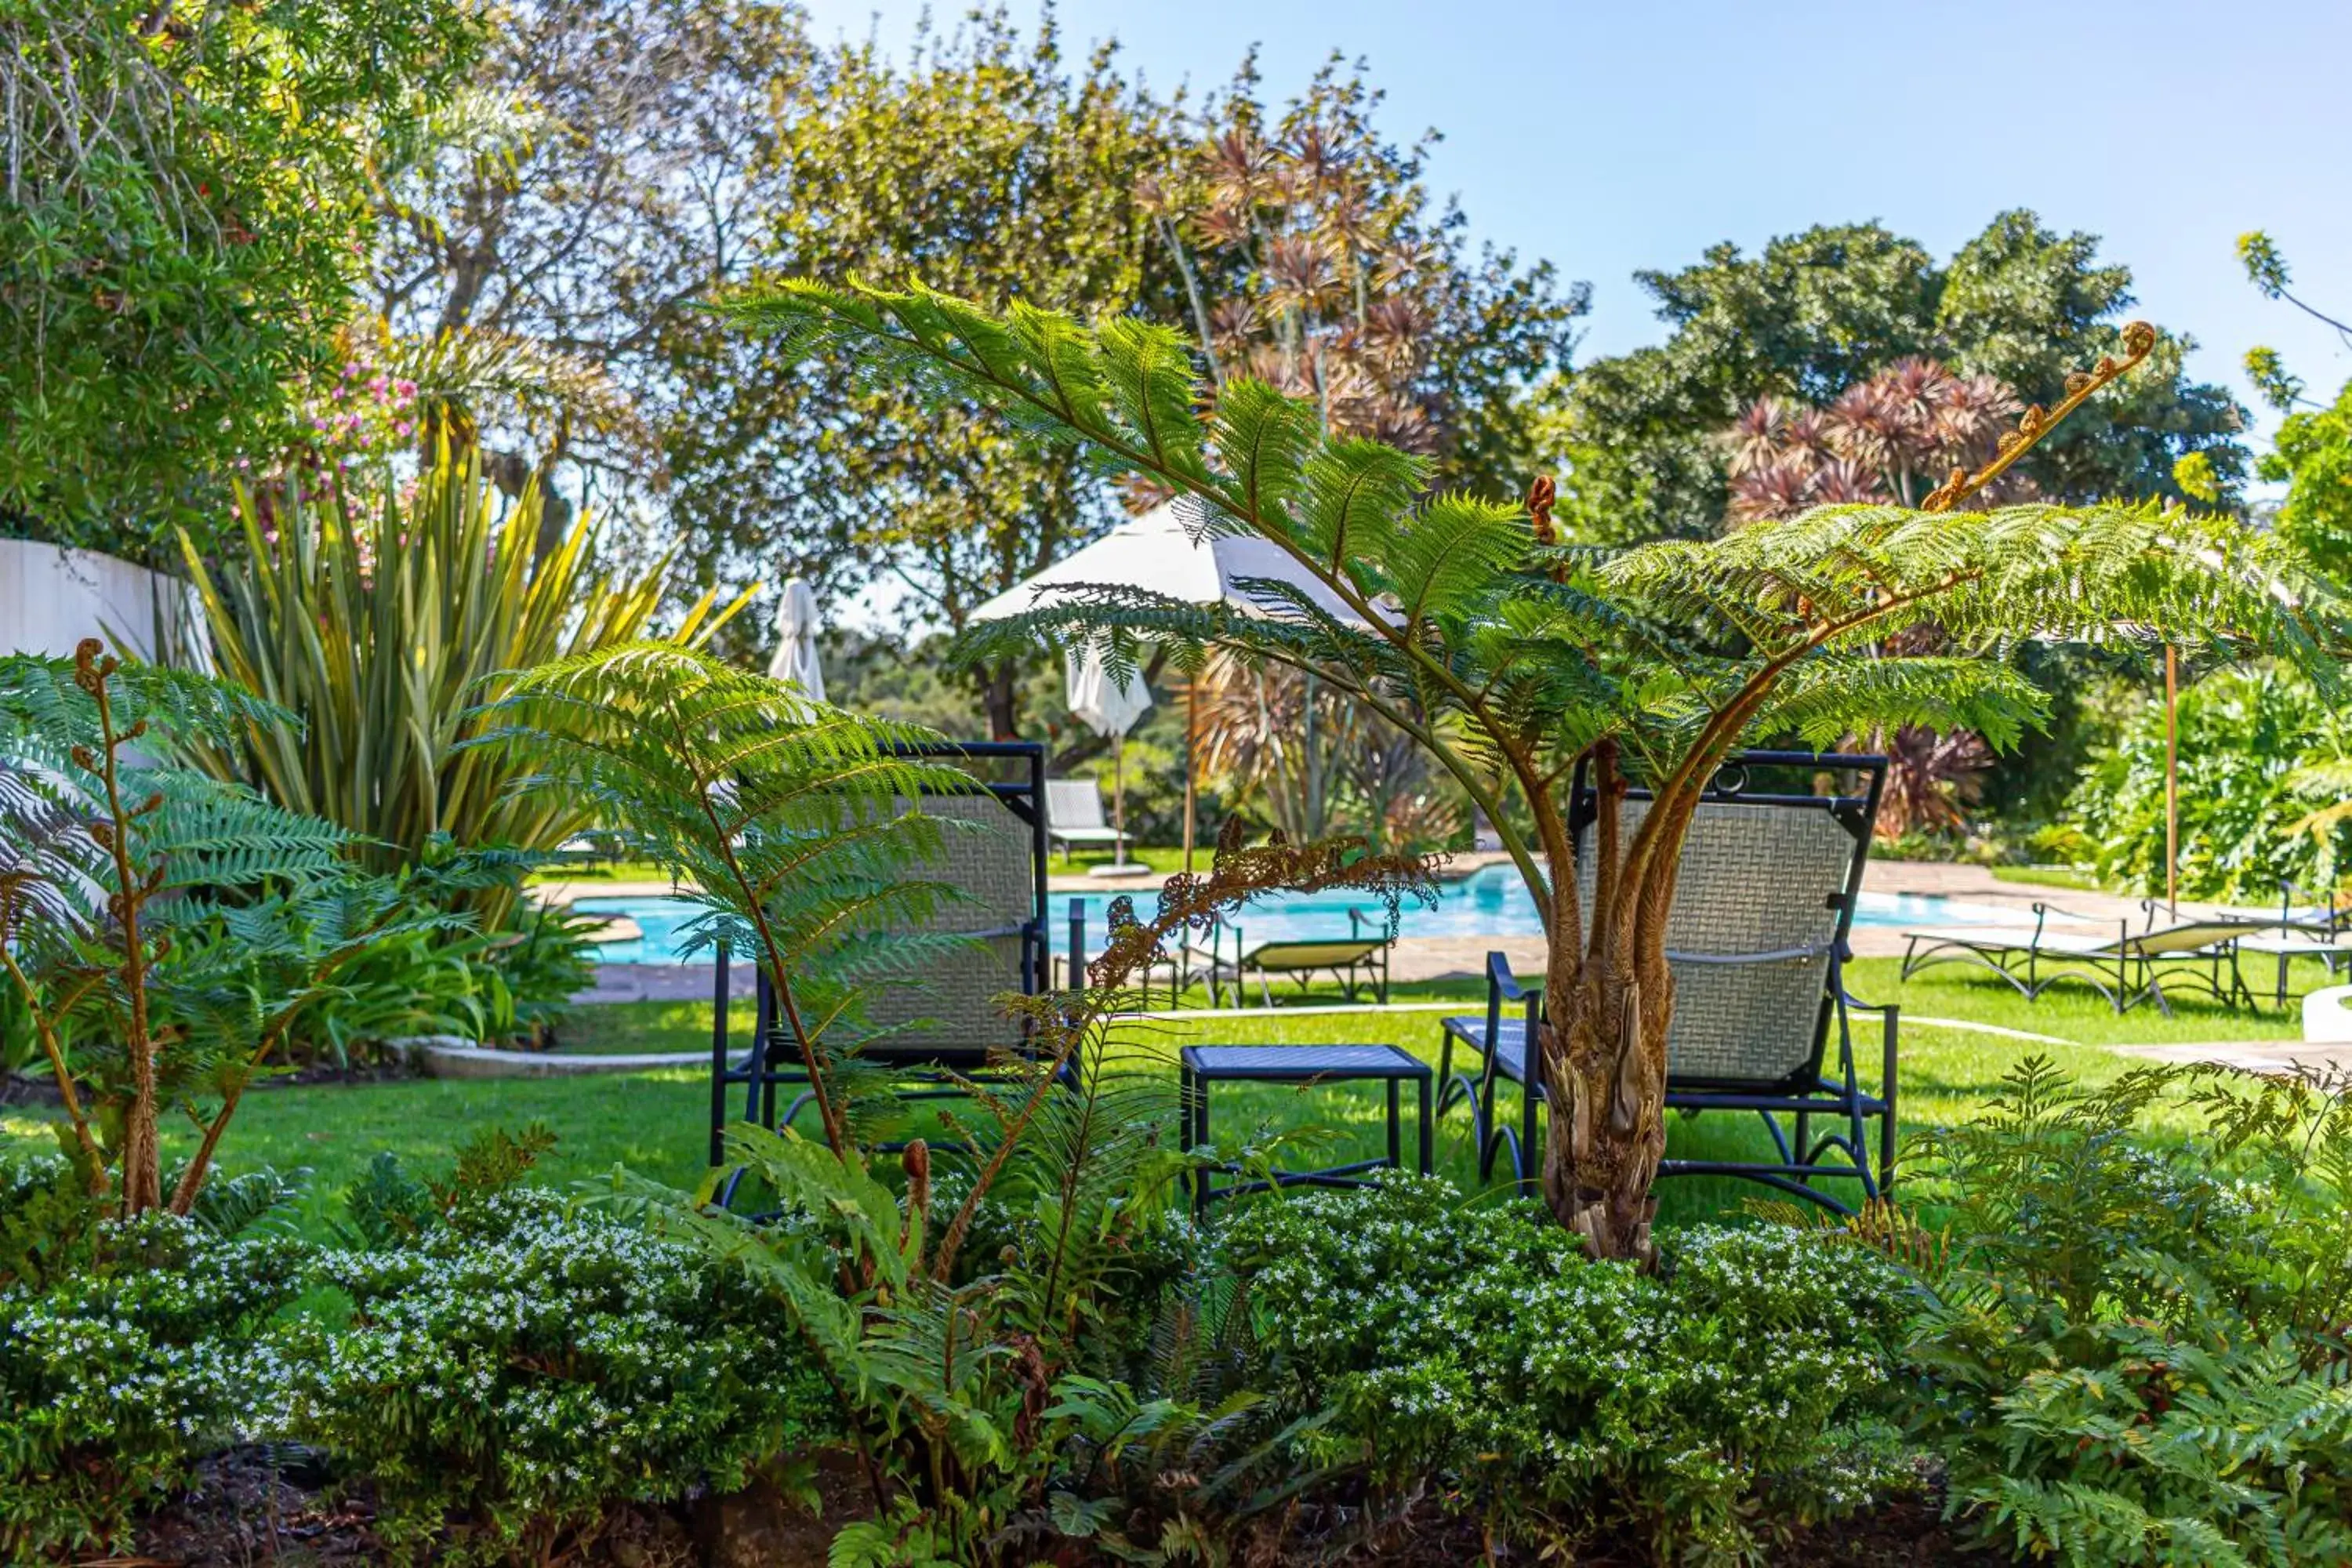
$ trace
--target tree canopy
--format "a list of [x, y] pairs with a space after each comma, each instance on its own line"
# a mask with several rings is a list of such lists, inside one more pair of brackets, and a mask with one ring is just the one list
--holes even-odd
[[[2128, 268], [2099, 261], [2095, 236], [2056, 233], [2022, 208], [2001, 214], [1947, 263], [1877, 223], [1820, 226], [1772, 239], [1756, 258], [1725, 243], [1684, 270], [1637, 274], [1671, 331], [1665, 343], [1589, 363], [1564, 387], [1556, 436], [1569, 460], [1561, 502], [1563, 519], [1591, 538], [1700, 537], [1719, 528], [1727, 510], [1727, 455], [1714, 438], [1759, 397], [1822, 405], [1910, 356], [1936, 358], [1958, 374], [1992, 375], [2031, 404], [2055, 405], [2069, 371], [2118, 346], [2121, 313], [2133, 302]], [[2066, 422], [2020, 469], [2045, 498], [2070, 502], [2183, 498], [2172, 468], [2180, 458], [2202, 453], [2224, 491], [2244, 475], [2243, 411], [2222, 387], [2189, 381], [2181, 366], [2189, 340], [2166, 336], [2126, 386]]]
[[[846, 47], [819, 61], [809, 99], [781, 115], [774, 154], [779, 194], [761, 214], [758, 257], [767, 269], [826, 279], [940, 277], [970, 294], [1108, 315], [1135, 310], [1146, 289], [1145, 219], [1133, 194], [1138, 178], [1168, 151], [1168, 112], [1119, 76], [1108, 47], [1073, 65], [1050, 18], [1026, 38], [1000, 12], [977, 14], [946, 36], [924, 27], [904, 66], [870, 42]], [[663, 430], [676, 479], [670, 509], [703, 584], [804, 574], [843, 589], [882, 579], [915, 620], [957, 627], [982, 600], [1041, 568], [1108, 521], [1111, 497], [1101, 477], [1065, 454], [1044, 451], [992, 424], [934, 416], [893, 387], [865, 384], [832, 367], [789, 363], [748, 344], [718, 378], [682, 392]], [[1010, 672], [998, 668], [986, 679], [992, 727], [1009, 735], [1013, 722]]]
[[[1584, 292], [1505, 253], [1473, 249], [1460, 212], [1423, 185], [1423, 142], [1402, 146], [1380, 127], [1381, 99], [1358, 68], [1333, 60], [1289, 100], [1269, 100], [1251, 62], [1197, 110], [1123, 74], [1111, 48], [1068, 58], [1051, 19], [1025, 36], [996, 11], [977, 13], [950, 33], [922, 30], [903, 64], [867, 42], [827, 55], [781, 124], [761, 261], [772, 272], [828, 280], [924, 279], [973, 298], [1045, 305], [1092, 320], [1130, 316], [1205, 331], [1209, 360], [1242, 366], [1271, 354], [1349, 428], [1414, 431], [1448, 481], [1517, 472], [1534, 452], [1536, 420], [1523, 391], [1565, 364]], [[971, 610], [1118, 519], [1117, 477], [992, 424], [942, 415], [832, 365], [776, 362], [762, 344], [746, 344], [724, 381], [686, 395], [665, 437], [677, 485], [669, 502], [706, 584], [801, 572], [842, 591], [877, 583], [908, 622], [960, 628]], [[981, 674], [993, 730], [1012, 732], [1016, 703], [1007, 665]]]
[[[2292, 374], [2275, 350], [2259, 346], [2246, 353], [2245, 368], [2266, 401], [2284, 416], [2273, 451], [2263, 457], [2258, 468], [2263, 479], [2290, 486], [2274, 520], [2280, 531], [2315, 555], [2340, 577], [2352, 579], [2352, 381], [2346, 384], [2332, 406], [2305, 396], [2305, 382]], [[2240, 237], [2238, 251], [2251, 280], [2266, 297], [2282, 300], [2335, 331], [2347, 345], [2352, 345], [2352, 327], [2292, 292], [2292, 274], [2284, 255], [2268, 234], [2255, 230]]]
[[288, 441], [302, 385], [328, 375], [360, 277], [369, 212], [365, 150], [467, 64], [478, 40], [469, 8], [453, 0], [304, 0], [262, 6], [98, 0], [88, 5], [28, 4], [0, 10], [0, 530], [145, 559], [167, 554], [178, 524], [206, 535], [229, 520], [228, 479], [237, 459], [266, 460]]
[[1158, 239], [1183, 281], [1181, 327], [1194, 338], [1212, 380], [1249, 374], [1315, 403], [1328, 429], [1376, 437], [1428, 458], [1437, 485], [1512, 490], [1535, 458], [1538, 411], [1528, 389], [1568, 366], [1576, 321], [1589, 310], [1589, 285], [1561, 285], [1550, 262], [1522, 266], [1512, 252], [1469, 246], [1459, 204], [1433, 200], [1423, 180], [1434, 131], [1408, 146], [1391, 140], [1378, 121], [1384, 96], [1335, 54], [1298, 96], [1278, 109], [1266, 103], [1254, 57], [1192, 127], [1192, 141], [1141, 190]]
[[727, 344], [696, 307], [709, 292], [745, 273], [760, 242], [760, 214], [779, 200], [773, 156], [780, 118], [794, 110], [812, 58], [798, 11], [766, 0], [533, 0], [505, 9], [470, 79], [437, 99], [415, 133], [380, 143], [370, 301], [393, 336], [417, 346], [391, 363], [414, 373], [433, 366], [479, 389], [487, 362], [510, 363], [572, 395], [490, 398], [492, 471], [513, 495], [531, 470], [562, 473], [572, 498], [543, 486], [556, 535], [572, 505], [648, 500], [662, 489], [666, 466], [650, 427], [724, 363]]

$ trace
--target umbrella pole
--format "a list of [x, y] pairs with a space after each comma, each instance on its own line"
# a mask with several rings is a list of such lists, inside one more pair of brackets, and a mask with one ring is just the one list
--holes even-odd
[[1123, 759], [1124, 731], [1114, 737], [1114, 826], [1117, 837], [1115, 864], [1123, 868], [1129, 864], [1128, 843], [1124, 826]]
[[2173, 645], [2168, 644], [2165, 652], [2166, 731], [2167, 750], [2166, 791], [2167, 897], [2168, 917], [2178, 919], [2178, 804], [2177, 705], [2178, 692], [2177, 654]]
[[1184, 760], [1185, 784], [1183, 816], [1183, 868], [1188, 874], [1192, 871], [1195, 837], [1196, 789], [1194, 755], [1196, 708], [1194, 691], [1197, 676], [1187, 679], [1185, 694], [1186, 712]]

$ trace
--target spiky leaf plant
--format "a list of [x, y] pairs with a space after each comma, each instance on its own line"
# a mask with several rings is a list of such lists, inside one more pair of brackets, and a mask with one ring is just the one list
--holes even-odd
[[[599, 554], [597, 528], [585, 516], [552, 542], [541, 542], [542, 496], [535, 482], [511, 505], [482, 476], [478, 449], [446, 449], [405, 494], [388, 473], [310, 494], [293, 483], [240, 498], [245, 549], [236, 562], [209, 562], [184, 537], [187, 571], [199, 594], [217, 668], [252, 691], [304, 715], [302, 731], [253, 722], [223, 742], [191, 748], [194, 760], [219, 777], [249, 781], [278, 803], [362, 834], [380, 870], [419, 859], [436, 833], [464, 845], [551, 849], [592, 824], [590, 803], [557, 793], [509, 791], [514, 771], [498, 753], [465, 748], [484, 678], [646, 637], [665, 595], [666, 561], [633, 569]], [[690, 607], [673, 635], [690, 643], [708, 637], [743, 601], [719, 612], [709, 595]], [[507, 901], [494, 894], [473, 902], [496, 915]]]
[[91, 638], [68, 660], [19, 654], [0, 659], [0, 965], [55, 1079], [66, 1116], [60, 1135], [89, 1187], [126, 1216], [166, 1205], [158, 1121], [164, 1105], [185, 1105], [198, 1128], [198, 1147], [170, 1188], [171, 1210], [190, 1213], [237, 1104], [299, 1020], [335, 994], [335, 973], [376, 941], [450, 920], [415, 914], [389, 882], [355, 872], [351, 833], [187, 770], [153, 763], [145, 751], [227, 742], [247, 725], [291, 725], [291, 716], [229, 683], [152, 665], [119, 663]]
[[[1128, 661], [1139, 640], [1227, 647], [1272, 665], [1308, 669], [1424, 745], [1494, 822], [1542, 911], [1549, 942], [1542, 1070], [1558, 1131], [1546, 1147], [1542, 1185], [1552, 1209], [1601, 1256], [1648, 1256], [1653, 1181], [1664, 1148], [1663, 1105], [1674, 984], [1663, 945], [1682, 843], [1705, 788], [1727, 755], [1757, 738], [1795, 736], [1818, 745], [1883, 726], [1967, 727], [2004, 747], [2045, 712], [2043, 695], [1993, 654], [2020, 638], [2134, 636], [2260, 645], [2294, 658], [2337, 638], [2336, 607], [2286, 547], [2226, 521], [2141, 507], [2017, 506], [1938, 515], [1885, 506], [1832, 506], [1706, 541], [1661, 542], [1609, 554], [1555, 543], [1544, 482], [1526, 510], [1459, 494], [1426, 494], [1421, 460], [1375, 441], [1326, 438], [1313, 405], [1249, 380], [1201, 388], [1187, 344], [1175, 333], [1122, 319], [1089, 331], [1065, 316], [1017, 305], [1003, 317], [939, 293], [834, 289], [798, 279], [760, 288], [732, 303], [739, 321], [806, 353], [840, 353], [951, 409], [981, 402], [1038, 437], [1081, 442], [1109, 466], [1194, 498], [1205, 529], [1255, 536], [1276, 545], [1349, 610], [1338, 618], [1297, 592], [1262, 585], [1270, 616], [1188, 605], [1150, 593], [1097, 589], [984, 630], [990, 647], [1042, 636], [1104, 637]], [[1588, 907], [1572, 875], [1567, 784], [1580, 761], [1612, 800], [1636, 776], [1656, 803], [1630, 835], [1604, 809], [1597, 833], [1595, 892]], [[1929, 658], [1885, 653], [1900, 633], [1934, 623], [1961, 653]]]

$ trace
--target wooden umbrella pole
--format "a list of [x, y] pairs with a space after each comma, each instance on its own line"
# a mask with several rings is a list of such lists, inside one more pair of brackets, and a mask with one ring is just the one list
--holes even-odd
[[2167, 748], [2166, 795], [2167, 898], [2169, 917], [2178, 919], [2178, 778], [2177, 717], [2178, 678], [2176, 648], [2168, 643], [2165, 652], [2166, 733]]
[[1195, 778], [1195, 721], [1196, 709], [1195, 688], [1197, 677], [1189, 677], [1186, 683], [1185, 697], [1186, 711], [1184, 756], [1183, 868], [1187, 873], [1192, 872], [1195, 838], [1196, 783]]
[[1115, 864], [1123, 867], [1129, 863], [1128, 844], [1124, 825], [1123, 759], [1124, 731], [1120, 731], [1114, 739], [1114, 825], [1117, 839], [1115, 849]]

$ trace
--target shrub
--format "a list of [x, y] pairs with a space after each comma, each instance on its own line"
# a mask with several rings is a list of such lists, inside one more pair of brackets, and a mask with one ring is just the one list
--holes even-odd
[[[2182, 689], [2178, 707], [2179, 891], [2182, 896], [2265, 902], [2277, 899], [2283, 880], [2314, 890], [2331, 886], [2345, 868], [2352, 825], [2315, 832], [2298, 830], [2315, 805], [2301, 786], [2300, 771], [2352, 751], [2352, 730], [2308, 680], [2286, 671], [2218, 671]], [[2139, 709], [2112, 744], [2095, 750], [2066, 808], [2080, 835], [2064, 847], [2091, 865], [2100, 879], [2160, 896], [2166, 889], [2166, 744], [2164, 703], [2156, 699]]]
[[1902, 1278], [1877, 1257], [1797, 1233], [1702, 1227], [1681, 1234], [1661, 1275], [1584, 1258], [1574, 1239], [1525, 1204], [1465, 1211], [1444, 1182], [1390, 1180], [1370, 1193], [1310, 1195], [1259, 1205], [1231, 1222], [1223, 1243], [1251, 1292], [1286, 1403], [1301, 1411], [1327, 1404], [1338, 1413], [1324, 1437], [1386, 1480], [1407, 1485], [1434, 1472], [1457, 1479], [1470, 1505], [1515, 1530], [1559, 1532], [1590, 1523], [1643, 1534], [1661, 1553], [1737, 1558], [1758, 1550], [1759, 1500], [1788, 1524], [1835, 1514], [1858, 1504], [1895, 1474], [1888, 1432], [1875, 1418], [1902, 1321]]
[[1925, 1140], [1912, 1165], [1923, 1192], [1950, 1213], [1947, 1248], [1926, 1250], [1936, 1291], [1910, 1342], [1913, 1429], [1946, 1456], [1952, 1510], [1971, 1510], [1979, 1534], [2032, 1555], [2074, 1564], [2297, 1564], [2352, 1561], [2352, 1109], [2305, 1082], [2197, 1079], [2206, 1131], [2190, 1145], [2152, 1149], [2134, 1134], [2142, 1111], [2182, 1075], [2142, 1069], [2102, 1089], [2077, 1089], [2037, 1058], [2018, 1067], [1986, 1117]]
[[[71, 1271], [38, 1286], [26, 1279], [0, 1288], [0, 1560], [121, 1547], [134, 1512], [186, 1480], [193, 1460], [252, 1421], [263, 1384], [253, 1358], [254, 1339], [262, 1322], [299, 1289], [301, 1247], [285, 1237], [225, 1240], [191, 1219], [152, 1213], [126, 1224], [97, 1226]], [[48, 1194], [70, 1189], [70, 1182], [37, 1187]], [[11, 1184], [19, 1195], [35, 1184]]]
[[376, 1484], [381, 1535], [398, 1556], [462, 1563], [543, 1558], [596, 1530], [609, 1503], [675, 1500], [698, 1484], [734, 1489], [764, 1459], [831, 1432], [830, 1398], [792, 1331], [731, 1276], [703, 1263], [692, 1250], [541, 1192], [518, 1190], [456, 1205], [443, 1222], [425, 1211], [414, 1240], [401, 1249], [325, 1253], [318, 1275], [350, 1299], [348, 1323], [309, 1318], [284, 1330], [275, 1346], [287, 1380], [286, 1435], [325, 1449]]

